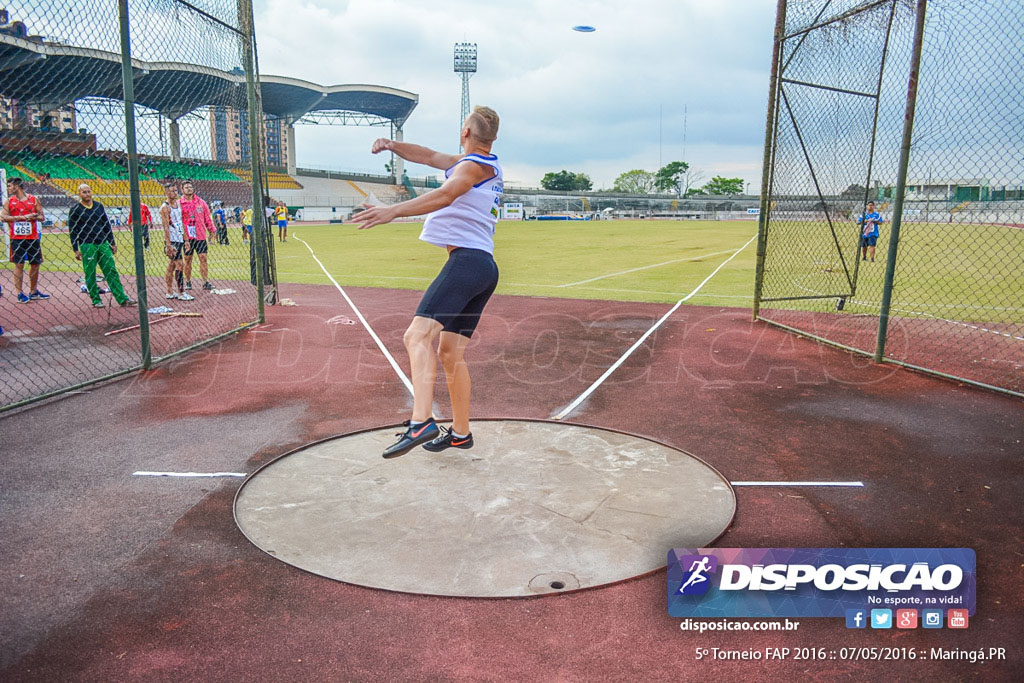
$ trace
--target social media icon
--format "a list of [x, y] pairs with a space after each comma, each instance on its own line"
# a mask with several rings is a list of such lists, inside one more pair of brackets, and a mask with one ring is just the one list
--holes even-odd
[[918, 614], [916, 609], [899, 609], [896, 613], [896, 626], [900, 629], [916, 629], [918, 624]]
[[922, 624], [923, 628], [942, 628], [943, 620], [943, 611], [940, 609], [926, 609], [922, 611]]
[[871, 627], [877, 629], [892, 629], [892, 611], [889, 609], [871, 609]]
[[867, 628], [867, 611], [863, 609], [846, 609], [846, 628]]
[[953, 629], [966, 629], [968, 626], [968, 610], [964, 609], [951, 609], [947, 611], [948, 624], [948, 628]]

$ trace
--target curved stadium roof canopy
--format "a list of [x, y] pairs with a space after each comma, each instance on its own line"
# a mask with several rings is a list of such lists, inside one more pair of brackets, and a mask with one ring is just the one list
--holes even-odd
[[[55, 108], [83, 98], [122, 99], [121, 54], [113, 52], [46, 43], [0, 34], [0, 95]], [[383, 125], [391, 123], [400, 129], [418, 103], [418, 94], [378, 85], [344, 85], [324, 86], [289, 77], [265, 75], [260, 78], [264, 113], [293, 122], [302, 119], [346, 124]], [[225, 71], [197, 65], [174, 62], [149, 62], [133, 59], [135, 102], [175, 119], [202, 106], [227, 106], [246, 109], [245, 75], [241, 70]]]

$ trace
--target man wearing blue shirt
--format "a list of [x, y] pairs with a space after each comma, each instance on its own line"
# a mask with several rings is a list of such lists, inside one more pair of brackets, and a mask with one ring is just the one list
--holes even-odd
[[862, 249], [862, 260], [868, 260], [869, 253], [871, 262], [875, 262], [875, 252], [877, 239], [879, 235], [879, 226], [883, 221], [880, 215], [876, 212], [874, 202], [868, 202], [865, 213], [859, 218], [858, 223], [862, 228], [860, 244]]

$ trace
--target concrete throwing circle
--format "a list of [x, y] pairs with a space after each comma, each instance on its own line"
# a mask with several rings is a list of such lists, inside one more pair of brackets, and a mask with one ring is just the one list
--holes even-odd
[[235, 518], [241, 530], [255, 545], [276, 558], [312, 573], [352, 584], [418, 594], [473, 597], [512, 597], [562, 592], [612, 583], [663, 568], [669, 548], [707, 546], [727, 529], [736, 510], [732, 487], [716, 470], [690, 454], [640, 437], [596, 428], [542, 421], [495, 420], [473, 422], [475, 448], [431, 453], [419, 448], [397, 459], [383, 460], [381, 451], [394, 440], [395, 426], [341, 436], [299, 449], [268, 464], [246, 480], [235, 498]]

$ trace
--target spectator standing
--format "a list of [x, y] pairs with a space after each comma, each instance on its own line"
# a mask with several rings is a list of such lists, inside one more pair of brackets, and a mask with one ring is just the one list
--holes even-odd
[[242, 213], [241, 218], [243, 243], [248, 243], [252, 232], [253, 210], [250, 206]]
[[70, 208], [68, 219], [70, 240], [77, 259], [82, 261], [87, 291], [94, 307], [100, 308], [104, 307], [96, 281], [96, 268], [99, 266], [114, 297], [122, 307], [136, 305], [137, 301], [126, 295], [120, 281], [114, 258], [118, 251], [110, 221], [101, 202], [93, 200], [91, 187], [83, 182], [78, 188], [79, 202]]
[[[142, 219], [141, 224], [145, 251], [150, 249], [150, 230], [153, 220], [149, 207], [143, 203], [140, 209]], [[134, 217], [129, 210], [128, 226], [134, 226]]]
[[[14, 177], [7, 180], [8, 199], [3, 203], [0, 218], [8, 227], [10, 241], [9, 258], [14, 265], [14, 285], [18, 292], [16, 300], [20, 303], [28, 303], [33, 300], [49, 299], [50, 295], [41, 292], [38, 288], [38, 278], [40, 265], [43, 261], [40, 226], [45, 217], [41, 204], [37, 198], [25, 192], [21, 178]], [[23, 276], [25, 263], [29, 263], [29, 295], [23, 293]]]
[[276, 217], [279, 236], [279, 240], [282, 242], [286, 241], [287, 237], [288, 213], [287, 208], [283, 201], [279, 201], [277, 206], [274, 212]]
[[227, 214], [222, 204], [220, 204], [214, 212], [214, 219], [216, 227], [218, 245], [229, 245], [229, 241], [227, 227]]
[[[170, 261], [165, 272], [166, 298], [187, 301], [195, 300], [192, 296], [184, 292], [183, 263], [183, 253], [185, 245], [185, 234], [181, 207], [177, 189], [174, 185], [170, 185], [165, 188], [166, 200], [162, 205], [160, 211], [163, 228], [165, 244], [165, 253]], [[177, 292], [173, 289], [176, 282]]]
[[859, 218], [858, 223], [861, 227], [861, 238], [860, 243], [862, 250], [862, 260], [867, 260], [869, 253], [871, 262], [875, 261], [876, 244], [879, 236], [879, 225], [884, 221], [876, 210], [874, 202], [868, 202], [866, 206], [866, 212]]
[[208, 233], [215, 231], [209, 206], [202, 198], [195, 194], [194, 185], [191, 181], [186, 181], [182, 184], [183, 196], [180, 201], [182, 212], [186, 240], [184, 269], [185, 285], [185, 290], [192, 290], [191, 279], [193, 257], [198, 254], [200, 262], [200, 271], [204, 281], [203, 289], [210, 290], [214, 288], [208, 278], [208, 263], [207, 259], [208, 247]]

